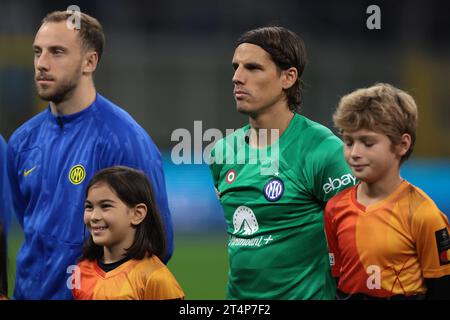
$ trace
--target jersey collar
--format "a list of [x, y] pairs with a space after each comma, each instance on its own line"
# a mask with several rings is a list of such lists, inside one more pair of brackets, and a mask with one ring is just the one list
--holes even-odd
[[96, 93], [96, 97], [94, 101], [91, 105], [79, 112], [73, 114], [67, 115], [58, 116], [53, 114], [51, 111], [50, 104], [48, 105], [47, 110], [50, 120], [54, 123], [59, 126], [63, 125], [65, 126], [69, 124], [79, 122], [76, 120], [81, 120], [91, 113], [95, 110], [98, 103], [99, 98], [100, 94]]

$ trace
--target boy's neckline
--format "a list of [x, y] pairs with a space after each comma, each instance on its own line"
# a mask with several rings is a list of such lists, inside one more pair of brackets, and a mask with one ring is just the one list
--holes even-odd
[[365, 212], [367, 212], [375, 210], [382, 206], [397, 196], [397, 194], [401, 192], [409, 183], [404, 179], [403, 178], [400, 184], [399, 184], [395, 190], [385, 197], [372, 203], [368, 205], [367, 206], [358, 201], [357, 194], [358, 189], [361, 185], [361, 182], [357, 184], [351, 193], [351, 199], [354, 204], [361, 210]]

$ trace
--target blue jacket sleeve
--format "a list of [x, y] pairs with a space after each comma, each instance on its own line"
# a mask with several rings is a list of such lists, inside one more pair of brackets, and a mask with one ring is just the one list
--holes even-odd
[[25, 209], [25, 202], [20, 191], [17, 170], [17, 156], [15, 151], [10, 141], [8, 144], [7, 155], [7, 177], [9, 184], [10, 189], [11, 205], [11, 212], [15, 213], [18, 221], [21, 226], [23, 231], [23, 224]]
[[4, 139], [0, 135], [0, 196], [1, 194], [0, 203], [0, 223], [2, 223], [4, 227], [5, 233], [7, 235], [8, 230], [11, 218], [11, 214], [13, 210], [11, 202], [10, 187], [8, 175], [7, 170], [7, 145]]

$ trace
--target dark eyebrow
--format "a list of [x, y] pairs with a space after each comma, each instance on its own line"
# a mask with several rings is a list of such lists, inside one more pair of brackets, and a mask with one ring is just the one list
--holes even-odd
[[245, 68], [250, 69], [263, 69], [263, 65], [260, 64], [255, 62], [244, 63]]
[[341, 136], [343, 137], [341, 138], [346, 139], [350, 139], [355, 140], [353, 139], [358, 139], [364, 142], [368, 140], [375, 139], [377, 138], [375, 136], [367, 135], [363, 135], [355, 137], [350, 136], [350, 135], [345, 134]]
[[[263, 69], [263, 65], [259, 63], [255, 62], [248, 62], [243, 64], [246, 69]], [[240, 64], [236, 62], [232, 62], [232, 65], [234, 69], [237, 69], [237, 66]]]
[[57, 45], [53, 46], [50, 46], [49, 49], [50, 51], [54, 51], [58, 50], [67, 51], [68, 49], [69, 48], [62, 46]]
[[368, 135], [364, 136], [361, 136], [360, 139], [364, 142], [368, 141], [369, 139], [369, 141], [375, 139], [376, 141], [376, 137], [372, 136], [367, 136]]
[[374, 138], [376, 136], [370, 135], [362, 135], [358, 136], [360, 139]]
[[[50, 46], [48, 49], [53, 52], [57, 50], [67, 51], [69, 49], [66, 47], [58, 45], [53, 45], [55, 46]], [[42, 48], [41, 47], [37, 45], [33, 45], [33, 50], [39, 49], [37, 50], [42, 50]]]
[[98, 202], [100, 203], [111, 202], [115, 203], [115, 201], [110, 199], [103, 199]]
[[110, 202], [111, 203], [115, 203], [115, 201], [110, 199], [103, 199], [99, 201], [100, 204], [109, 203]]
[[[103, 199], [97, 202], [100, 204], [109, 203], [117, 203], [113, 200], [109, 199]], [[86, 199], [85, 204], [89, 204], [93, 205], [92, 204], [88, 199], [87, 201]]]

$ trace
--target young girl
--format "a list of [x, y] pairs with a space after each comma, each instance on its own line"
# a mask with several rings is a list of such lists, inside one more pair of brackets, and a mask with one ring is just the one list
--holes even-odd
[[325, 211], [325, 226], [333, 275], [338, 278], [338, 298], [347, 299], [450, 299], [450, 243], [448, 219], [423, 191], [400, 177], [400, 167], [412, 152], [416, 136], [417, 118], [417, 107], [412, 97], [405, 92], [387, 84], [378, 84], [372, 87], [357, 90], [342, 98], [333, 117], [336, 125], [340, 130], [344, 141], [344, 157], [360, 183], [339, 193], [328, 202]]
[[72, 276], [73, 286], [73, 294], [75, 299], [136, 299], [155, 300], [184, 299], [184, 293], [169, 269], [161, 262], [166, 255], [164, 229], [156, 207], [152, 190], [147, 178], [144, 173], [124, 166], [116, 166], [99, 171], [88, 184], [86, 195], [84, 221], [91, 234], [86, 242], [82, 257]]

